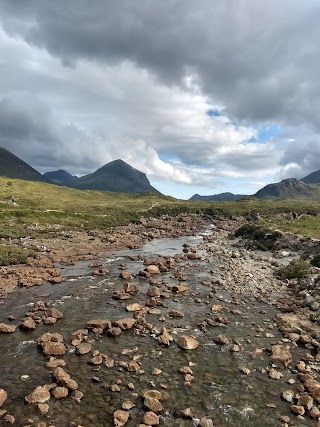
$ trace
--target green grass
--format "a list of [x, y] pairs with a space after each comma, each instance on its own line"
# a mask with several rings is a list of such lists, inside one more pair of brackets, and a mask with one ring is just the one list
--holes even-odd
[[309, 273], [310, 267], [309, 263], [301, 259], [297, 260], [294, 260], [290, 262], [287, 266], [280, 268], [276, 271], [276, 275], [280, 278], [283, 279], [289, 279], [302, 278], [307, 277], [308, 273]]
[[0, 266], [4, 266], [20, 264], [26, 264], [27, 262], [28, 257], [32, 257], [35, 255], [35, 251], [30, 249], [26, 249], [16, 245], [5, 245], [1, 244], [0, 247]]
[[[178, 200], [174, 198], [153, 193], [139, 194], [127, 194], [87, 190], [83, 191], [45, 183], [4, 178], [0, 176], [0, 237], [6, 238], [33, 237], [43, 233], [54, 236], [61, 230], [76, 229], [89, 230], [98, 229], [102, 230], [117, 226], [139, 221], [142, 216], [146, 217], [157, 216], [164, 214], [175, 215], [181, 213], [196, 213], [215, 218], [233, 218], [241, 215], [252, 221], [257, 221], [258, 216], [260, 225], [313, 237], [320, 237], [320, 212], [320, 203], [309, 201], [273, 201], [261, 200], [251, 197], [231, 202], [206, 202]], [[293, 210], [301, 213], [305, 216], [298, 220], [293, 221], [290, 214]], [[12, 194], [16, 198], [17, 206], [13, 206], [11, 200]]]

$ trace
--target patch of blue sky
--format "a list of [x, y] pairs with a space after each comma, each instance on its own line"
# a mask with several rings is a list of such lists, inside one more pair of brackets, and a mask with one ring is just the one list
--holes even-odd
[[211, 117], [219, 117], [221, 114], [219, 110], [217, 109], [211, 109], [207, 110], [206, 114]]
[[180, 162], [180, 159], [175, 153], [161, 152], [157, 155], [159, 155], [160, 160], [165, 161]]
[[264, 143], [275, 138], [277, 136], [283, 131], [283, 127], [279, 125], [269, 125], [271, 126], [264, 127], [260, 129], [259, 130], [257, 136], [255, 137], [250, 138], [247, 142], [252, 143]]

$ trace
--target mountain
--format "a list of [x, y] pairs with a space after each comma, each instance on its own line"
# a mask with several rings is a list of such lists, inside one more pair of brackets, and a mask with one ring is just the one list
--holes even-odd
[[47, 172], [43, 174], [44, 177], [50, 180], [54, 183], [58, 185], [60, 185], [67, 186], [72, 185], [73, 182], [79, 178], [74, 176], [64, 170], [60, 169], [58, 169], [60, 170]]
[[320, 198], [320, 185], [309, 185], [305, 183], [294, 178], [286, 179], [278, 183], [269, 184], [258, 191], [254, 196], [261, 199], [293, 199], [298, 198], [303, 199]]
[[307, 184], [313, 184], [320, 183], [320, 170], [319, 170], [312, 173], [301, 179], [301, 181]]
[[105, 165], [91, 174], [80, 177], [70, 185], [74, 188], [80, 189], [108, 191], [130, 193], [140, 193], [148, 191], [159, 192], [151, 186], [149, 181], [145, 174], [139, 171], [120, 159], [118, 159]]
[[221, 193], [213, 195], [205, 196], [201, 196], [198, 194], [193, 195], [189, 200], [192, 201], [229, 201], [238, 200], [241, 198], [245, 197], [245, 195], [234, 194], [229, 192], [224, 192], [226, 193]]
[[26, 180], [33, 181], [44, 181], [49, 182], [41, 174], [26, 163], [18, 157], [13, 154], [9, 151], [5, 149], [0, 147], [0, 176], [4, 176], [9, 178]]

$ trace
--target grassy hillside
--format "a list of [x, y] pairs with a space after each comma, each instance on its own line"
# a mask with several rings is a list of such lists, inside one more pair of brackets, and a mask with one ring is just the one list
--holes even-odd
[[[72, 229], [102, 229], [137, 221], [143, 216], [158, 216], [162, 214], [176, 214], [181, 212], [192, 213], [200, 213], [214, 217], [230, 217], [240, 215], [244, 215], [251, 219], [258, 219], [257, 213], [271, 226], [320, 238], [320, 206], [320, 202], [302, 201], [274, 201], [260, 200], [250, 197], [230, 202], [214, 202], [184, 201], [154, 193], [134, 194], [128, 194], [86, 190], [78, 190], [45, 183], [17, 180], [0, 177], [0, 237], [14, 237], [35, 236], [40, 233], [50, 234], [54, 237], [59, 230]], [[293, 210], [305, 214], [303, 218], [293, 221], [290, 214]], [[12, 194], [16, 197], [17, 206], [11, 203]]]

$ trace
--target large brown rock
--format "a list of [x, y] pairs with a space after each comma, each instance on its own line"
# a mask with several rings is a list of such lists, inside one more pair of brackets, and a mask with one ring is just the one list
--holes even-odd
[[270, 358], [272, 362], [284, 364], [285, 368], [286, 367], [292, 362], [292, 357], [290, 351], [290, 346], [286, 345], [277, 344], [277, 345], [272, 346], [272, 351], [271, 358]]
[[138, 292], [139, 288], [137, 284], [133, 283], [129, 283], [131, 282], [124, 284], [124, 286], [123, 287], [125, 292], [131, 294], [136, 294]]
[[57, 309], [53, 307], [51, 308], [50, 308], [45, 312], [45, 316], [48, 317], [52, 317], [58, 319], [62, 319], [63, 317], [63, 313]]
[[0, 333], [14, 333], [16, 329], [16, 326], [12, 325], [4, 324], [5, 323], [0, 323]]
[[147, 425], [159, 425], [160, 421], [158, 415], [151, 411], [144, 413], [143, 423]]
[[72, 379], [71, 379], [70, 375], [66, 372], [60, 367], [57, 367], [53, 372], [53, 376], [59, 386], [65, 387], [70, 390], [75, 390], [79, 387], [78, 386], [77, 382]]
[[87, 328], [90, 329], [98, 328], [101, 329], [110, 328], [111, 326], [111, 322], [107, 319], [94, 319], [87, 322]]
[[150, 274], [160, 274], [160, 271], [158, 266], [154, 265], [149, 265], [145, 268], [145, 272], [146, 271]]
[[183, 336], [178, 337], [177, 341], [177, 345], [181, 348], [185, 349], [186, 350], [191, 350], [195, 349], [199, 346], [199, 342], [194, 338], [191, 336], [187, 336], [183, 335]]
[[36, 324], [33, 318], [29, 317], [28, 317], [19, 325], [20, 329], [25, 330], [34, 330], [36, 328]]
[[63, 337], [61, 334], [57, 333], [52, 333], [48, 332], [40, 336], [37, 341], [38, 345], [42, 347], [44, 354], [55, 356], [64, 355], [66, 350], [65, 346], [63, 342]]
[[114, 419], [113, 421], [115, 426], [118, 427], [124, 426], [127, 422], [129, 418], [129, 413], [123, 410], [116, 410], [113, 415]]
[[159, 400], [155, 399], [157, 398], [150, 397], [146, 397], [144, 400], [144, 404], [146, 408], [155, 413], [157, 413], [162, 412], [164, 408], [163, 407]]
[[0, 388], [0, 408], [1, 408], [7, 398], [7, 393], [4, 389]]
[[43, 403], [47, 402], [50, 398], [50, 393], [47, 388], [40, 386], [38, 386], [34, 391], [27, 396], [25, 398], [26, 402], [30, 404], [34, 404]]
[[122, 319], [119, 319], [115, 321], [114, 320], [114, 325], [121, 328], [123, 330], [131, 329], [135, 324], [136, 322], [136, 320], [132, 318], [126, 318]]
[[77, 346], [77, 350], [76, 351], [78, 355], [82, 355], [86, 354], [90, 352], [92, 347], [91, 343], [82, 343]]
[[52, 395], [57, 399], [61, 399], [67, 397], [69, 392], [67, 388], [65, 387], [63, 387], [59, 386], [61, 387], [57, 387], [52, 390]]

